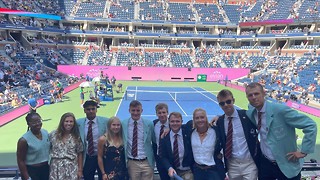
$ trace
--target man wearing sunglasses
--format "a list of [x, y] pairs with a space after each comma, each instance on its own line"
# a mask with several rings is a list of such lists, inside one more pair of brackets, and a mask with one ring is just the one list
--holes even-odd
[[217, 133], [220, 138], [223, 150], [225, 163], [228, 174], [229, 180], [252, 180], [257, 179], [258, 175], [257, 161], [259, 152], [257, 134], [256, 128], [255, 126], [246, 115], [246, 110], [236, 110], [234, 106], [235, 100], [231, 91], [224, 89], [219, 92], [217, 96], [218, 101], [221, 108], [225, 114], [219, 117], [217, 124], [218, 129]]
[[86, 117], [85, 118], [81, 118], [77, 120], [77, 123], [79, 127], [80, 136], [85, 150], [83, 151], [84, 155], [83, 154], [84, 159], [83, 174], [85, 180], [94, 180], [95, 173], [97, 170], [98, 174], [99, 180], [102, 180], [102, 175], [100, 170], [98, 166], [97, 153], [98, 146], [98, 141], [99, 137], [103, 135], [105, 132], [108, 119], [104, 117], [96, 116], [98, 104], [96, 101], [92, 100], [87, 100], [83, 105], [84, 111], [86, 115]]

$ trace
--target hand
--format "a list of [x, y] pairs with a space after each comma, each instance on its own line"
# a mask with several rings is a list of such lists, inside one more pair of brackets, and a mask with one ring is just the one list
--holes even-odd
[[78, 179], [84, 178], [83, 177], [83, 175], [82, 170], [79, 170], [77, 173], [77, 175]]
[[286, 155], [288, 160], [294, 162], [298, 161], [300, 158], [304, 158], [307, 154], [297, 151], [295, 152], [290, 152], [286, 154], [288, 155]]
[[219, 116], [215, 116], [215, 118], [214, 116], [210, 122], [211, 127], [212, 126], [216, 126], [216, 124], [219, 118]]
[[108, 180], [108, 175], [107, 174], [103, 174], [102, 176], [102, 180]]
[[170, 177], [173, 177], [173, 174], [176, 174], [176, 172], [172, 167], [170, 169], [169, 167], [168, 174]]
[[164, 129], [164, 130], [160, 138], [162, 139], [171, 131], [169, 130], [171, 129], [168, 128]]

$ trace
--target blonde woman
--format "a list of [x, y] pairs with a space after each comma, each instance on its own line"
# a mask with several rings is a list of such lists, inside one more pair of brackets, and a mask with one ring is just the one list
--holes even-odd
[[222, 161], [222, 156], [220, 153], [221, 147], [219, 139], [216, 132], [215, 128], [211, 127], [208, 121], [207, 114], [205, 110], [200, 108], [196, 108], [193, 113], [193, 125], [194, 129], [191, 135], [191, 145], [195, 163], [193, 168], [194, 180], [224, 180], [225, 176], [225, 172], [224, 167]]
[[123, 141], [122, 136], [122, 127], [119, 118], [115, 117], [111, 117], [107, 124], [107, 129], [105, 134], [99, 138], [98, 145], [98, 164], [100, 169], [102, 173], [103, 180], [124, 180], [128, 179], [125, 158], [125, 154]]

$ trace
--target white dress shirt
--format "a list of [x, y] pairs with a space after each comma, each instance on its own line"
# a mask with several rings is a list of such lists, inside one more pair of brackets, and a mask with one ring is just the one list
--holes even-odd
[[[94, 149], [94, 155], [97, 155], [98, 144], [99, 134], [99, 130], [97, 121], [97, 117], [96, 117], [91, 121], [93, 121], [92, 126], [93, 143]], [[86, 117], [85, 124], [85, 134], [86, 144], [88, 145], [87, 137], [88, 130], [89, 124], [90, 119], [89, 121]], [[88, 146], [86, 148], [87, 148], [86, 151], [88, 151]], [[88, 155], [88, 152], [87, 153]]]
[[[158, 149], [157, 150], [157, 155], [159, 151], [159, 147], [160, 133], [161, 127], [162, 125], [160, 121], [158, 121], [155, 125], [154, 129], [156, 140], [157, 145]], [[164, 125], [163, 123], [164, 127], [164, 130], [169, 128], [169, 124], [168, 119]]]
[[[261, 113], [262, 111], [261, 122], [261, 126], [259, 134], [259, 137], [261, 150], [264, 156], [265, 156], [270, 160], [275, 160], [275, 159], [272, 153], [271, 149], [267, 143], [267, 136], [269, 129], [267, 126], [266, 113], [266, 101], [260, 111]], [[257, 113], [255, 115], [256, 122], [258, 125], [258, 112], [259, 112], [256, 108]]]
[[[229, 117], [232, 117], [233, 134], [232, 139], [232, 156], [230, 157], [242, 160], [246, 160], [251, 158], [250, 151], [249, 151], [247, 143], [243, 129], [241, 121], [238, 114], [236, 110], [235, 110], [233, 114]], [[228, 117], [230, 116], [225, 115], [224, 123], [225, 133], [227, 137], [228, 128], [228, 124], [229, 122]]]
[[181, 129], [177, 132], [179, 133], [175, 133], [172, 131], [170, 131], [170, 138], [172, 150], [172, 154], [174, 152], [174, 148], [175, 134], [178, 134], [177, 141], [178, 139], [178, 146], [179, 156], [180, 166], [176, 168], [180, 170], [188, 170], [191, 168], [189, 167], [183, 167], [182, 164], [183, 159], [184, 155], [184, 146], [182, 130]]
[[144, 127], [142, 119], [137, 120], [138, 136], [138, 155], [135, 157], [134, 157], [131, 155], [132, 147], [133, 134], [134, 124], [134, 120], [131, 118], [130, 117], [129, 123], [128, 130], [127, 149], [127, 153], [129, 158], [140, 159], [145, 159], [146, 157], [144, 146], [144, 132], [143, 127]]
[[201, 143], [200, 137], [197, 131], [195, 129], [193, 132], [191, 136], [191, 142], [194, 159], [197, 164], [211, 166], [215, 165], [214, 154], [215, 147], [216, 141], [216, 135], [215, 131], [211, 128], [209, 127], [207, 131], [207, 134]]

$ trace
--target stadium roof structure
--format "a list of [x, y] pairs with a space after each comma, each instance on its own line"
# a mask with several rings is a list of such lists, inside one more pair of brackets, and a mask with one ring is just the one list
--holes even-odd
[[61, 17], [56, 15], [41, 14], [41, 13], [28, 12], [19, 10], [14, 10], [6, 8], [0, 8], [0, 14], [16, 15], [21, 16], [30, 17], [46, 19], [53, 20], [61, 20]]

